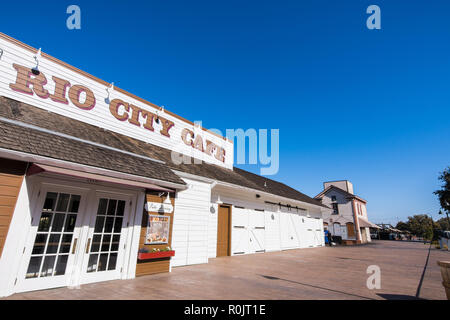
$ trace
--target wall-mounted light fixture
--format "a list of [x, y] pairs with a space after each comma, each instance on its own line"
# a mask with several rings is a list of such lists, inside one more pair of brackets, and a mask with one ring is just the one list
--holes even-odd
[[158, 125], [160, 122], [159, 115], [164, 113], [164, 106], [161, 106], [161, 109], [156, 111], [156, 119], [155, 121]]
[[39, 75], [40, 71], [39, 72], [39, 67], [41, 56], [41, 48], [39, 48], [37, 52], [34, 56], [34, 58], [36, 62], [36, 66], [33, 68], [32, 69], [32, 73], [36, 75]]
[[220, 198], [220, 196], [219, 194], [216, 202], [218, 204], [223, 204], [223, 203]]
[[166, 204], [170, 204], [171, 205], [170, 195], [168, 191], [167, 193], [167, 197], [164, 201], [163, 203]]
[[3, 51], [1, 48], [0, 50], [0, 59], [1, 59], [3, 55]]
[[105, 102], [106, 104], [110, 104], [110, 101], [111, 93], [114, 89], [114, 82], [112, 82], [109, 88], [108, 86], [106, 89], [108, 95], [106, 99], [105, 97]]

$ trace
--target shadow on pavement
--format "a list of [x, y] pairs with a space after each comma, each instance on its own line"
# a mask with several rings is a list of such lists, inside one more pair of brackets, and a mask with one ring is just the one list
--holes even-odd
[[358, 295], [349, 293], [342, 291], [327, 288], [313, 285], [299, 282], [291, 280], [279, 278], [277, 277], [265, 275], [259, 275], [265, 278], [271, 280], [276, 280], [288, 282], [297, 284], [314, 288], [328, 291], [355, 297], [362, 299], [372, 300], [376, 300], [376, 299], [368, 297]]
[[386, 300], [427, 300], [425, 299], [416, 297], [416, 296], [407, 295], [397, 294], [385, 294], [377, 293], [377, 295]]

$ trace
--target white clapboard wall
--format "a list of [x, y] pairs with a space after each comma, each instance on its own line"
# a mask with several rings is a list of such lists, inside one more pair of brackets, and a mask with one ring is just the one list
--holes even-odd
[[[54, 92], [55, 85], [51, 76], [55, 76], [67, 80], [73, 85], [81, 85], [91, 89], [96, 98], [96, 104], [94, 108], [87, 111], [78, 108], [70, 102], [66, 104], [56, 102], [48, 98], [43, 99], [34, 94], [30, 95], [12, 90], [9, 85], [16, 82], [17, 71], [13, 68], [13, 63], [32, 68], [36, 66], [34, 56], [37, 51], [31, 51], [18, 44], [12, 42], [0, 33], [0, 48], [3, 52], [0, 61], [0, 95], [10, 98], [74, 119], [81, 121], [165, 148], [197, 158], [209, 163], [227, 167], [231, 169], [233, 165], [233, 145], [230, 141], [206, 131], [196, 128], [191, 123], [182, 120], [167, 113], [160, 114], [160, 116], [174, 122], [174, 127], [169, 131], [170, 138], [160, 134], [161, 125], [154, 122], [154, 132], [124, 121], [117, 120], [109, 111], [109, 105], [104, 101], [108, 97], [107, 86], [84, 75], [49, 59], [41, 57], [38, 69], [46, 76], [48, 82], [45, 87], [50, 93]], [[186, 145], [181, 138], [181, 132], [185, 127], [203, 136], [204, 143], [208, 140], [225, 149], [226, 153], [224, 163], [209, 155]], [[111, 91], [110, 100], [119, 99], [156, 114], [157, 108], [117, 91]], [[142, 123], [146, 120], [141, 118], [140, 122]]]
[[188, 189], [178, 192], [175, 203], [172, 238], [172, 247], [175, 251], [175, 255], [171, 261], [173, 267], [179, 266], [204, 263], [208, 263], [208, 228], [210, 220], [210, 209], [211, 187], [209, 183], [183, 178], [188, 185]]
[[[321, 217], [320, 208], [305, 204], [305, 210], [299, 210], [266, 203], [262, 200], [256, 200], [255, 195], [251, 193], [244, 193], [238, 190], [218, 189], [213, 191], [212, 200], [213, 212], [217, 212], [217, 206], [215, 202], [219, 193], [222, 202], [232, 205], [231, 240], [231, 254], [234, 255], [283, 250], [314, 247], [323, 245], [323, 221]], [[209, 213], [208, 240], [208, 258], [216, 257], [217, 229], [217, 218], [215, 213]], [[290, 203], [293, 207], [299, 204]]]

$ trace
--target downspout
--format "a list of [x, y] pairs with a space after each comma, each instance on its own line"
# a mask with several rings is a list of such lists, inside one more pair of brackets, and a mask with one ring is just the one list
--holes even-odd
[[355, 199], [352, 199], [352, 203], [353, 213], [355, 224], [356, 231], [357, 243], [362, 243], [361, 237], [361, 233], [360, 229], [358, 215], [357, 217], [356, 203]]

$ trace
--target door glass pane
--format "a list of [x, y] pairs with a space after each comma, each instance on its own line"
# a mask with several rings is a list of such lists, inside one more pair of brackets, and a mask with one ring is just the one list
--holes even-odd
[[104, 235], [103, 237], [101, 249], [102, 252], [109, 251], [110, 249], [111, 235]]
[[97, 216], [96, 221], [94, 232], [97, 233], [101, 233], [103, 229], [105, 218], [104, 216]]
[[50, 227], [51, 221], [53, 214], [50, 212], [43, 212], [39, 221], [38, 232], [42, 231], [43, 232], [48, 231]]
[[36, 236], [34, 245], [33, 249], [32, 254], [43, 254], [45, 249], [46, 243], [47, 238], [48, 234], [39, 234], [39, 232]]
[[[65, 274], [74, 233], [79, 205], [81, 199], [81, 195], [74, 195], [51, 192], [47, 192], [42, 211], [41, 216], [38, 222], [38, 228], [30, 258], [25, 278], [49, 277]], [[68, 211], [73, 212], [68, 215]]]
[[106, 220], [104, 231], [106, 233], [111, 233], [113, 228], [114, 221], [114, 217], [107, 217]]
[[108, 270], [114, 270], [116, 267], [117, 257], [117, 253], [111, 253], [110, 255], [108, 267]]
[[98, 267], [98, 271], [105, 271], [107, 267], [108, 256], [107, 252], [106, 254], [101, 254], [100, 257]]
[[46, 253], [48, 254], [52, 254], [57, 252], [58, 251], [60, 236], [61, 238], [61, 234], [51, 234], [47, 245], [47, 249]]
[[52, 276], [54, 269], [55, 260], [55, 256], [46, 256], [42, 267], [40, 276], [43, 277]]
[[117, 200], [109, 200], [108, 206], [108, 210], [107, 215], [115, 215], [116, 205], [117, 204]]
[[107, 199], [100, 199], [99, 203], [98, 210], [97, 214], [100, 215], [104, 215], [106, 214], [106, 210], [108, 201]]
[[38, 277], [40, 268], [41, 267], [42, 257], [40, 256], [36, 256], [38, 257], [31, 257], [26, 276], [26, 278], [34, 278]]
[[57, 206], [56, 211], [61, 211], [66, 212], [70, 196], [69, 194], [59, 194], [58, 202]]
[[71, 234], [64, 234], [62, 238], [62, 242], [60, 248], [59, 253], [69, 253], [71, 246], [73, 234], [69, 233]]
[[118, 251], [119, 247], [120, 237], [120, 235], [114, 235], [113, 238], [113, 240], [111, 244], [111, 249], [109, 250], [114, 251]]
[[65, 232], [73, 232], [75, 227], [77, 216], [76, 214], [71, 214], [67, 215], [67, 216], [65, 228]]
[[51, 193], [47, 193], [43, 208], [43, 211], [52, 211], [54, 210], [57, 198], [58, 193], [53, 193], [49, 192]]
[[87, 270], [87, 272], [95, 272], [97, 270], [97, 266], [98, 254], [91, 254], [89, 258]]
[[114, 233], [118, 233], [121, 232], [123, 218], [118, 217], [115, 219], [114, 228]]
[[121, 200], [122, 201], [118, 201], [118, 203], [116, 215], [119, 216], [123, 216], [124, 214], [125, 205], [125, 201]]
[[93, 237], [91, 249], [91, 252], [98, 252], [100, 248], [101, 240], [101, 234], [99, 235], [94, 235]]
[[64, 224], [65, 214], [61, 213], [56, 213], [54, 217], [53, 225], [52, 230], [52, 232], [61, 232]]
[[58, 258], [58, 260], [55, 269], [55, 275], [64, 275], [65, 273], [68, 259], [68, 255], [60, 255]]
[[74, 213], [78, 213], [78, 211], [80, 203], [81, 197], [78, 195], [72, 195], [70, 199], [69, 207], [68, 212]]
[[97, 213], [92, 240], [93, 239], [88, 262], [87, 272], [97, 272], [109, 270], [116, 270], [120, 246], [120, 241], [122, 229], [123, 219], [125, 213], [126, 201], [120, 200], [101, 198], [98, 203]]

